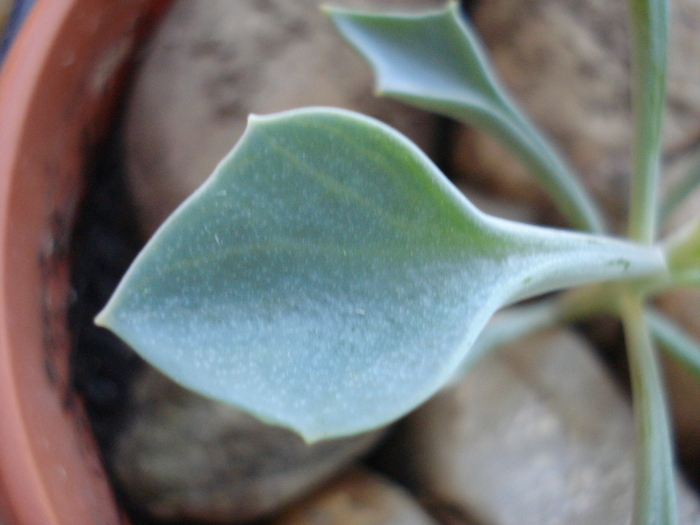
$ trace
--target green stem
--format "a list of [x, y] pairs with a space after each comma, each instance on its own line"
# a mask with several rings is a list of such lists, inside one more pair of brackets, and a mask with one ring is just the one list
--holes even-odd
[[661, 376], [656, 353], [645, 321], [643, 306], [639, 297], [626, 294], [620, 299], [629, 358], [637, 441], [637, 464], [634, 521], [635, 525], [673, 525], [677, 524], [672, 446], [669, 419]]
[[668, 17], [668, 0], [629, 0], [632, 36], [633, 106], [635, 122], [635, 133], [633, 145], [633, 165], [630, 210], [629, 235], [632, 239], [649, 244], [653, 243], [656, 235], [658, 201], [658, 184], [661, 150], [661, 127], [665, 93], [667, 35]]

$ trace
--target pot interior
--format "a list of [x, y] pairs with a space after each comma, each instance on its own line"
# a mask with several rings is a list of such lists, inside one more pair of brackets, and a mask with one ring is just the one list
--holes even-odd
[[69, 282], [69, 241], [93, 149], [109, 127], [115, 102], [124, 87], [125, 73], [139, 42], [168, 2], [163, 0], [41, 0], [36, 4], [4, 64], [0, 81], [0, 291], [0, 406], [3, 412], [0, 427], [0, 523], [38, 525], [123, 523], [100, 462], [80, 400], [72, 393], [68, 362], [71, 347], [66, 318], [71, 297]]

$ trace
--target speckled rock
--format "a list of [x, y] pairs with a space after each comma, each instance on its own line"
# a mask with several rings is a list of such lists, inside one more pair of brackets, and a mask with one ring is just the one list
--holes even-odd
[[426, 513], [407, 491], [382, 476], [362, 468], [355, 468], [316, 493], [294, 505], [269, 525], [437, 525], [436, 521]]
[[[476, 517], [480, 522], [492, 525], [628, 524], [632, 513], [634, 428], [629, 404], [593, 355], [591, 347], [576, 334], [562, 329], [533, 337], [491, 355], [479, 363], [453, 388], [438, 395], [407, 419], [394, 451], [396, 463], [402, 465], [404, 479], [422, 496]], [[681, 523], [700, 523], [700, 508], [696, 499], [681, 483], [679, 496]]]
[[[426, 150], [431, 151], [437, 121], [433, 115], [373, 97], [371, 71], [339, 36], [318, 8], [319, 0], [252, 0], [244, 2], [225, 0], [186, 0], [175, 3], [147, 50], [128, 105], [125, 128], [127, 171], [145, 237], [149, 236], [183, 199], [199, 186], [240, 137], [250, 113], [264, 114], [304, 106], [335, 106], [360, 111], [387, 122], [405, 133]], [[410, 6], [442, 3], [435, 0], [387, 0], [373, 4]], [[366, 0], [336, 2], [343, 5], [372, 4]]]
[[240, 410], [204, 398], [175, 384], [151, 368], [133, 385], [131, 419], [119, 437], [109, 461], [123, 491], [132, 505], [155, 517], [163, 519], [190, 519], [210, 523], [236, 523], [266, 515], [320, 484], [373, 445], [382, 433], [378, 431], [349, 438], [324, 441], [310, 446], [289, 430], [263, 424]]
[[[629, 62], [626, 2], [602, 0], [490, 0], [478, 3], [473, 19], [492, 56], [497, 71], [514, 96], [576, 168], [618, 229], [624, 227], [630, 165], [629, 147], [631, 132]], [[680, 176], [680, 165], [696, 150], [700, 136], [700, 41], [696, 33], [700, 21], [700, 4], [693, 0], [672, 1], [667, 111], [664, 123], [665, 156], [668, 181]], [[525, 195], [529, 204], [539, 210], [539, 221], [551, 222], [551, 206], [529, 174], [499, 145], [481, 133], [462, 128], [455, 149], [455, 162], [466, 178], [512, 201], [521, 201]]]

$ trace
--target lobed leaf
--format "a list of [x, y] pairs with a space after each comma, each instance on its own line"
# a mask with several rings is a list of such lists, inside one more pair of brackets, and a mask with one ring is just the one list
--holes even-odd
[[438, 113], [488, 131], [515, 152], [548, 192], [574, 226], [581, 229], [599, 232], [604, 228], [601, 215], [570, 167], [555, 149], [528, 120], [501, 86], [489, 65], [488, 59], [474, 31], [459, 13], [459, 4], [451, 1], [444, 9], [417, 14], [386, 14], [364, 13], [332, 8], [325, 9], [340, 32], [375, 69], [377, 92], [418, 107]]
[[151, 363], [182, 384], [211, 397], [240, 406], [265, 421], [293, 428], [309, 441], [359, 432], [391, 422], [423, 402], [451, 377], [490, 316], [503, 305], [539, 293], [592, 280], [629, 278], [665, 270], [657, 250], [602, 237], [517, 224], [485, 215], [472, 206], [410, 141], [381, 123], [347, 111], [313, 108], [251, 119], [244, 136], [207, 181], [164, 224], [135, 261], [96, 322], [113, 330]]

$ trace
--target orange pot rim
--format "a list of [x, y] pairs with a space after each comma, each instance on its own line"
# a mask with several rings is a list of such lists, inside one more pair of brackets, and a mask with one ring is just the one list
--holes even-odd
[[121, 88], [124, 68], [143, 33], [164, 9], [169, 0], [37, 0], [0, 69], [0, 522], [4, 525], [75, 525], [123, 523], [89, 434], [79, 402], [67, 403], [66, 392], [70, 387], [68, 364], [70, 345], [66, 324], [69, 290], [67, 240], [70, 236], [57, 230], [71, 230], [82, 191], [83, 170], [88, 166], [89, 147], [106, 131], [106, 121]]

